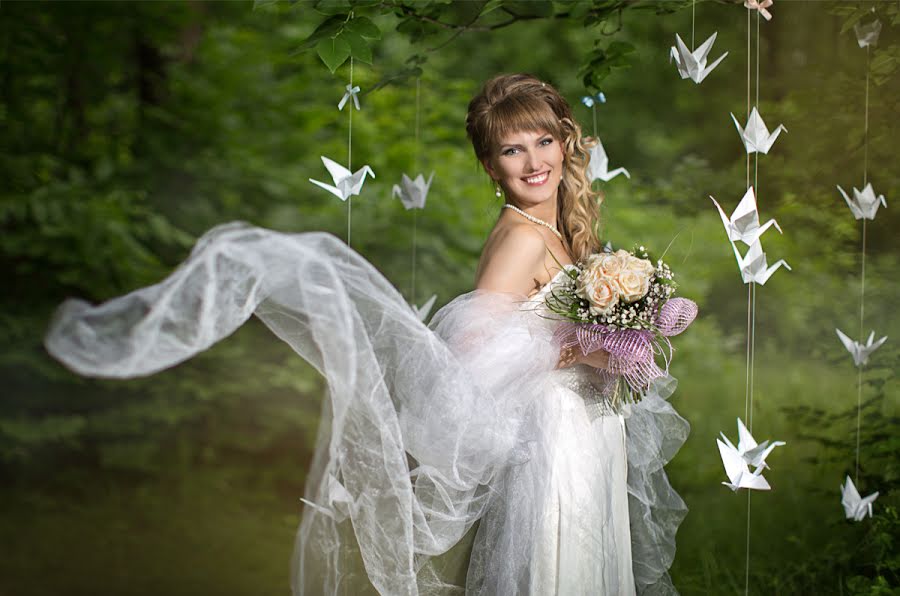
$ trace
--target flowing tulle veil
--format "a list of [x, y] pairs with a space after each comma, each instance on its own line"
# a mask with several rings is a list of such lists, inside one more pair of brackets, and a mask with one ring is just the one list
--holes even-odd
[[[520, 306], [525, 297], [477, 291], [462, 295], [437, 312], [429, 328], [422, 324], [400, 294], [372, 265], [333, 236], [323, 233], [287, 234], [236, 223], [216, 227], [200, 239], [187, 260], [164, 281], [94, 307], [76, 299], [65, 302], [55, 316], [45, 341], [49, 352], [79, 374], [116, 378], [143, 376], [176, 365], [228, 336], [254, 314], [325, 377], [327, 384], [313, 461], [307, 474], [304, 511], [293, 559], [292, 584], [295, 594], [338, 594], [368, 583], [382, 594], [461, 594], [473, 526], [490, 507], [498, 507], [496, 487], [522, 462], [541, 464], [542, 402], [559, 353], [547, 321]], [[676, 529], [686, 510], [662, 469], [687, 437], [687, 424], [666, 401], [675, 384], [659, 383], [627, 413], [628, 486], [635, 582], [643, 593], [674, 593], [666, 572], [674, 557]], [[485, 582], [473, 572], [515, 577], [528, 571], [526, 549], [512, 550], [523, 554], [467, 574], [470, 586]], [[522, 495], [524, 503], [538, 503], [545, 488], [538, 474], [531, 495]], [[519, 535], [503, 538], [528, 542], [528, 527]]]

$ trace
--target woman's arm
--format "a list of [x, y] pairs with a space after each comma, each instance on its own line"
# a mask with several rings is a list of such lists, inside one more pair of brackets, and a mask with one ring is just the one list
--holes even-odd
[[582, 354], [578, 346], [571, 346], [560, 351], [560, 358], [556, 368], [561, 369], [566, 368], [580, 364], [585, 364], [594, 368], [607, 368], [609, 363], [609, 353], [603, 350], [598, 350], [586, 355]]

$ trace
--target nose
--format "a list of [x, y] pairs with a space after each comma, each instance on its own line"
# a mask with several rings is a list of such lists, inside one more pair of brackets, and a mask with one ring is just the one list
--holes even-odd
[[529, 151], [527, 154], [526, 168], [529, 173], [538, 171], [540, 168], [540, 163], [541, 161], [536, 151]]

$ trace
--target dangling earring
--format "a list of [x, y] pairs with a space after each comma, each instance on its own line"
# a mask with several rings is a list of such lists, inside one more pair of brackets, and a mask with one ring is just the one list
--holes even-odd
[[495, 195], [498, 199], [502, 197], [502, 191], [501, 187], [499, 183], [495, 183]]

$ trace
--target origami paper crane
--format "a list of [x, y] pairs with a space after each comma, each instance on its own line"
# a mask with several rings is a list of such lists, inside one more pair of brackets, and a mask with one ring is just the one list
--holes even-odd
[[322, 156], [321, 159], [331, 175], [334, 182], [334, 186], [310, 178], [309, 181], [332, 193], [343, 201], [345, 201], [352, 195], [359, 195], [367, 174], [374, 178], [375, 176], [370, 166], [366, 165], [355, 172], [351, 171], [326, 157]]
[[421, 209], [424, 208], [427, 196], [434, 175], [433, 171], [426, 183], [423, 175], [419, 174], [413, 181], [406, 174], [402, 174], [401, 185], [393, 185], [392, 196], [399, 196], [406, 210], [417, 208]]
[[351, 97], [356, 110], [360, 110], [360, 106], [358, 96], [359, 91], [360, 93], [360, 87], [347, 84], [345, 88], [346, 91], [338, 105], [338, 108], [341, 112], [347, 102]]
[[840, 330], [836, 328], [835, 330], [839, 338], [852, 357], [856, 366], [859, 367], [867, 365], [868, 357], [886, 341], [887, 336], [882, 337], [878, 341], [874, 341], [875, 331], [871, 332], [865, 345], [851, 339]]
[[436, 294], [434, 294], [420, 307], [411, 304], [413, 310], [420, 321], [424, 321], [428, 316], [430, 312], [434, 305], [436, 298]]
[[714, 197], [710, 197], [718, 210], [730, 242], [740, 241], [749, 246], [756, 242], [759, 238], [769, 227], [774, 225], [779, 232], [783, 233], [775, 219], [768, 220], [764, 225], [760, 226], [757, 204], [754, 189], [750, 186], [732, 214], [729, 218]]
[[746, 461], [736, 448], [717, 439], [716, 440], [729, 482], [721, 482], [735, 492], [741, 488], [760, 490], [767, 490], [771, 488], [768, 482], [761, 474], [763, 468], [757, 468], [754, 472], [750, 471]]
[[588, 166], [590, 180], [593, 181], [599, 179], [606, 182], [619, 175], [623, 174], [630, 179], [630, 174], [625, 168], [621, 167], [611, 171], [608, 170], [609, 164], [609, 160], [601, 141], [597, 138], [597, 144], [590, 149], [590, 158]]
[[872, 504], [877, 498], [879, 494], [877, 491], [863, 498], [860, 495], [854, 484], [848, 475], [846, 478], [845, 484], [841, 486], [842, 496], [842, 503], [845, 513], [846, 518], [856, 521], [862, 521], [867, 515], [871, 518], [873, 510]]
[[768, 21], [772, 19], [772, 14], [766, 9], [774, 4], [774, 0], [745, 0], [744, 5], [747, 8], [753, 10], [758, 10], [761, 15]]
[[786, 269], [791, 270], [787, 262], [781, 259], [769, 267], [767, 264], [766, 254], [762, 251], [761, 243], [757, 239], [752, 245], [744, 257], [741, 256], [733, 242], [731, 243], [738, 263], [744, 284], [753, 283], [763, 285], [779, 267], [783, 265]]
[[858, 44], [860, 48], [868, 47], [877, 45], [878, 40], [882, 26], [881, 22], [877, 18], [873, 21], [866, 24], [858, 23], [854, 25], [854, 31], [857, 37]]
[[747, 126], [743, 129], [732, 112], [731, 116], [745, 146], [747, 153], [757, 152], [767, 154], [769, 150], [782, 131], [787, 132], [787, 129], [781, 124], [770, 134], [756, 107], [754, 106], [748, 119]]
[[782, 441], [774, 441], [770, 444], [768, 440], [758, 444], [748, 430], [740, 418], [737, 419], [739, 438], [737, 449], [723, 433], [720, 434], [727, 447], [738, 452], [747, 464], [756, 468], [769, 468], [765, 460], [776, 446], [784, 446], [786, 443]]
[[670, 48], [670, 62], [674, 60], [680, 75], [682, 79], [689, 78], [699, 85], [713, 69], [727, 56], [727, 52], [707, 67], [707, 58], [709, 54], [717, 36], [717, 32], [711, 35], [707, 40], [692, 52], [686, 46], [680, 36], [676, 33], [676, 45]]
[[876, 195], [870, 182], [860, 191], [853, 187], [853, 197], [852, 201], [842, 187], [838, 185], [837, 187], [854, 216], [856, 220], [865, 219], [874, 220], [880, 204], [886, 208], [886, 201], [884, 195]]

